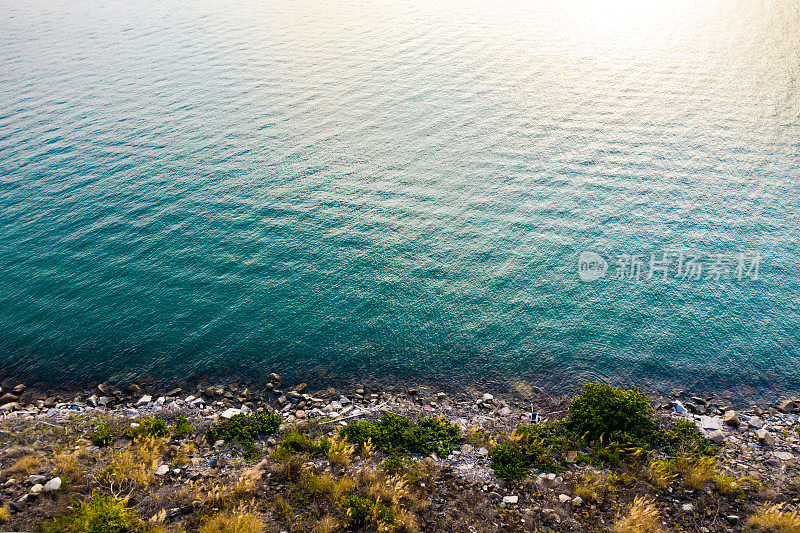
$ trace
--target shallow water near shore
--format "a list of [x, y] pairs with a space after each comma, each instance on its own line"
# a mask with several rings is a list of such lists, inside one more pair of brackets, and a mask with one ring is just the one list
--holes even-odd
[[187, 6], [150, 2], [5, 2], [0, 21], [0, 358], [4, 375], [20, 372], [47, 381], [104, 379], [133, 373], [168, 378], [204, 375], [258, 377], [271, 370], [296, 375], [415, 375], [455, 383], [485, 376], [566, 383], [598, 378], [657, 385], [784, 391], [800, 385], [798, 245], [800, 182], [800, 5], [788, 1], [696, 1], [678, 2], [404, 2], [201, 2]]

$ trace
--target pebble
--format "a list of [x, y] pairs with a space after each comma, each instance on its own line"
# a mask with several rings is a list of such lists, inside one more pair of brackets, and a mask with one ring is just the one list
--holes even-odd
[[565, 503], [571, 501], [572, 499], [569, 495], [565, 494], [560, 494], [558, 497], [560, 502], [563, 503]]
[[166, 475], [169, 471], [169, 466], [165, 464], [161, 464], [155, 471], [155, 475], [160, 476], [162, 476]]
[[503, 498], [503, 502], [507, 504], [517, 504], [519, 499], [520, 498], [516, 495], [512, 495], [508, 496], [504, 496]]

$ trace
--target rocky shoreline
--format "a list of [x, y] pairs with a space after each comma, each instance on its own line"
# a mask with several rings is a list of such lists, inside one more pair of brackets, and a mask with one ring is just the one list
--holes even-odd
[[[229, 489], [256, 471], [258, 480], [248, 512], [259, 517], [261, 531], [325, 531], [327, 519], [331, 530], [372, 530], [370, 524], [347, 525], [350, 508], [336, 516], [336, 511], [306, 514], [296, 500], [300, 482], [286, 474], [288, 457], [280, 457], [281, 443], [292, 429], [311, 438], [336, 439], [337, 430], [359, 420], [376, 421], [388, 413], [410, 418], [441, 417], [460, 429], [462, 442], [449, 453], [415, 457], [421, 471], [404, 481], [419, 503], [413, 522], [394, 530], [449, 531], [619, 531], [623, 513], [635, 507], [635, 496], [649, 497], [659, 512], [661, 529], [702, 531], [761, 530], [748, 518], [771, 505], [784, 514], [796, 513], [800, 497], [800, 440], [798, 436], [800, 401], [789, 398], [775, 404], [736, 408], [723, 398], [674, 391], [670, 396], [650, 395], [655, 419], [663, 426], [685, 419], [694, 423], [708, 442], [717, 446], [714, 474], [748, 482], [747, 488], [730, 498], [712, 488], [679, 486], [669, 479], [665, 488], [639, 480], [638, 474], [626, 480], [627, 465], [601, 468], [566, 455], [562, 471], [530, 471], [522, 482], [510, 483], [497, 478], [492, 465], [491, 450], [518, 426], [542, 424], [565, 417], [571, 398], [550, 395], [534, 387], [519, 386], [505, 394], [471, 389], [453, 395], [429, 385], [381, 390], [370, 388], [309, 390], [305, 383], [286, 385], [273, 373], [266, 388], [256, 390], [235, 384], [214, 384], [160, 391], [134, 383], [104, 384], [68, 395], [49, 394], [18, 383], [0, 390], [0, 499], [4, 508], [2, 530], [33, 531], [65, 514], [69, 500], [89, 498], [95, 488], [125, 499], [147, 529], [201, 530], [203, 518], [235, 508], [232, 502], [216, 505], [210, 513], [198, 494], [219, 487]], [[188, 438], [166, 438], [163, 447], [144, 475], [147, 481], [115, 487], [106, 473], [135, 442], [121, 435], [145, 419], [161, 419], [171, 423], [182, 418], [192, 426]], [[243, 457], [240, 447], [223, 439], [209, 440], [207, 427], [257, 413], [282, 413], [281, 431], [256, 440], [257, 458]], [[387, 454], [349, 445], [346, 469], [329, 456], [303, 455], [300, 468], [339, 478], [386, 471]], [[120, 439], [103, 448], [91, 442], [100, 423], [119, 428]], [[591, 479], [612, 474], [623, 479], [595, 494]]]

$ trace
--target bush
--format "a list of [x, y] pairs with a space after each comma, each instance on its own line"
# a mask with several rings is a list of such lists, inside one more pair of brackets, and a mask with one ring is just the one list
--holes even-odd
[[256, 454], [255, 443], [256, 438], [277, 432], [282, 422], [282, 414], [277, 412], [270, 413], [238, 414], [233, 416], [226, 422], [218, 424], [210, 424], [206, 431], [207, 439], [211, 442], [221, 439], [241, 445], [245, 450], [245, 454], [252, 456]]
[[589, 442], [613, 442], [640, 443], [652, 438], [658, 426], [652, 416], [653, 408], [647, 396], [637, 389], [625, 390], [604, 383], [586, 383], [582, 388], [581, 393], [570, 402], [567, 426], [575, 435], [585, 435]]
[[389, 453], [401, 453], [408, 452], [413, 454], [428, 455], [435, 453], [442, 455], [447, 455], [459, 445], [463, 439], [460, 435], [460, 430], [458, 426], [443, 418], [437, 417], [425, 418], [416, 423], [412, 418], [386, 413], [378, 423], [364, 421], [352, 422], [340, 430], [340, 435], [346, 437], [350, 443], [361, 445], [371, 442], [376, 449]]
[[322, 456], [327, 454], [331, 446], [331, 442], [328, 438], [323, 438], [318, 441], [314, 441], [299, 433], [296, 429], [292, 429], [284, 434], [281, 441], [278, 445], [276, 452], [279, 457], [285, 457], [293, 454], [304, 453], [313, 456]]
[[143, 419], [138, 420], [138, 426], [127, 428], [124, 433], [125, 436], [132, 439], [139, 438], [152, 437], [157, 438], [169, 436], [169, 430], [166, 421], [161, 418], [148, 417]]
[[44, 533], [123, 533], [135, 529], [140, 523], [135, 510], [127, 509], [127, 500], [121, 500], [111, 496], [105, 496], [94, 490], [91, 499], [75, 504], [67, 515], [43, 527]]
[[383, 530], [385, 526], [392, 523], [391, 511], [385, 505], [378, 501], [363, 497], [357, 494], [351, 494], [345, 501], [346, 514], [349, 526], [354, 529], [358, 529], [371, 523], [378, 531]]
[[192, 436], [193, 430], [192, 426], [188, 421], [186, 417], [182, 415], [178, 419], [174, 424], [172, 433], [174, 438], [179, 440], [188, 438]]
[[526, 456], [526, 452], [519, 442], [513, 441], [508, 441], [497, 445], [492, 451], [491, 456], [491, 466], [497, 477], [509, 483], [511, 483], [522, 480], [527, 474], [529, 462]]
[[107, 422], [103, 422], [96, 427], [91, 437], [91, 440], [94, 445], [100, 447], [104, 447], [109, 445], [115, 441], [118, 436], [117, 434], [110, 426]]

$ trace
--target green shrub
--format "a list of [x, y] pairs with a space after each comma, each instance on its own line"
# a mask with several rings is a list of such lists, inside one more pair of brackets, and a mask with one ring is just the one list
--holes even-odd
[[381, 531], [380, 526], [392, 523], [391, 510], [380, 502], [355, 494], [351, 494], [345, 501], [345, 507], [348, 524], [351, 528], [356, 529], [363, 527], [369, 524], [376, 526]]
[[378, 423], [364, 421], [352, 422], [340, 430], [340, 435], [347, 437], [349, 442], [363, 446], [369, 439], [377, 449], [389, 453], [401, 453], [408, 452], [413, 454], [428, 455], [436, 453], [443, 456], [447, 455], [463, 441], [459, 427], [445, 419], [437, 417], [425, 418], [416, 423], [413, 418], [386, 413]]
[[117, 434], [110, 426], [107, 422], [103, 422], [95, 428], [91, 437], [91, 440], [93, 444], [99, 447], [104, 447], [109, 445], [115, 441], [118, 436]]
[[211, 442], [221, 439], [239, 444], [244, 448], [245, 454], [251, 456], [255, 455], [255, 439], [259, 437], [277, 432], [282, 422], [282, 415], [278, 411], [268, 413], [238, 414], [231, 417], [228, 421], [217, 424], [210, 424], [206, 431], [207, 439]]
[[281, 441], [278, 445], [276, 452], [279, 457], [286, 457], [293, 454], [304, 453], [314, 456], [323, 456], [327, 454], [331, 447], [331, 443], [330, 439], [324, 437], [318, 441], [314, 441], [299, 433], [296, 429], [292, 429], [284, 434]]
[[161, 418], [148, 417], [137, 421], [138, 426], [134, 427], [130, 427], [125, 430], [124, 435], [129, 438], [135, 438], [152, 437], [157, 438], [169, 436], [169, 430], [166, 421]]
[[639, 443], [654, 437], [657, 425], [652, 416], [653, 408], [647, 396], [637, 389], [625, 390], [604, 383], [586, 383], [582, 388], [581, 393], [570, 402], [567, 426], [575, 435], [585, 435], [589, 442], [614, 442]]
[[679, 419], [672, 423], [670, 428], [659, 433], [656, 443], [662, 447], [664, 453], [675, 455], [676, 454], [684, 454], [692, 456], [708, 456], [713, 455], [717, 452], [718, 448], [711, 444], [702, 434], [695, 423], [689, 420]]
[[135, 510], [127, 509], [127, 500], [121, 500], [111, 496], [105, 496], [94, 490], [90, 499], [73, 505], [69, 513], [53, 522], [43, 526], [44, 533], [122, 533], [134, 530], [140, 523]]
[[175, 423], [173, 427], [172, 433], [174, 438], [179, 440], [188, 438], [192, 436], [193, 429], [186, 417], [182, 415]]
[[519, 442], [511, 440], [497, 445], [491, 452], [491, 466], [497, 477], [509, 483], [512, 483], [523, 479], [527, 474], [529, 464], [525, 449], [521, 446]]

